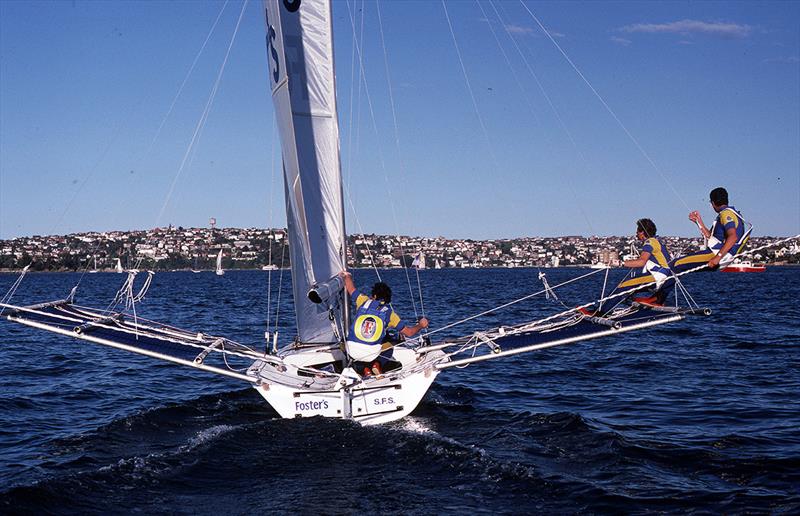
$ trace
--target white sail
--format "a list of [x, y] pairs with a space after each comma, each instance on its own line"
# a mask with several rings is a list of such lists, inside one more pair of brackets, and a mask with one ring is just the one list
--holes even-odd
[[220, 275], [218, 276], [224, 275], [224, 271], [222, 267], [222, 263], [223, 251], [221, 248], [216, 259], [216, 275]]
[[116, 260], [115, 272], [120, 273], [124, 272], [123, 266], [122, 266], [120, 257], [119, 259], [118, 257]]
[[299, 341], [305, 343], [334, 342], [338, 340], [326, 310], [308, 300], [307, 294], [316, 283], [325, 282], [345, 268], [344, 245], [345, 238], [339, 148], [339, 135], [335, 93], [330, 2], [323, 0], [264, 0], [267, 29], [268, 72], [282, 148], [293, 289]]

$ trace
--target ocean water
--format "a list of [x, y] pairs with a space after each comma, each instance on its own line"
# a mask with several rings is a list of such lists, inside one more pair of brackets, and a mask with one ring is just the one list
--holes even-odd
[[[764, 274], [699, 273], [684, 280], [697, 302], [715, 313], [660, 328], [444, 371], [410, 418], [376, 428], [324, 418], [282, 420], [255, 391], [240, 382], [0, 321], [0, 513], [49, 514], [165, 513], [170, 514], [339, 513], [657, 513], [798, 514], [800, 507], [800, 318], [792, 294], [800, 290], [800, 269], [772, 267]], [[267, 319], [267, 272], [230, 271], [224, 276], [178, 272], [157, 274], [146, 301], [137, 308], [145, 317], [263, 347], [263, 332]], [[444, 270], [420, 272], [425, 313], [436, 328], [540, 289], [536, 269], [486, 270]], [[12, 301], [30, 303], [65, 297], [80, 275], [42, 273], [28, 275]], [[555, 301], [537, 298], [453, 329], [454, 336], [503, 323], [520, 322], [560, 310]], [[122, 281], [122, 274], [85, 274], [77, 294], [81, 304], [105, 307]], [[395, 289], [395, 309], [410, 320], [423, 311], [418, 299], [412, 307], [408, 284], [417, 292], [416, 274], [395, 270], [380, 273]], [[560, 291], [563, 302], [573, 306], [600, 296], [603, 280], [600, 274]], [[293, 323], [288, 274], [283, 277], [278, 324], [289, 339]], [[577, 269], [547, 270], [551, 285], [589, 271]], [[275, 324], [280, 273], [272, 272], [270, 323]], [[373, 271], [356, 271], [356, 282], [366, 287], [376, 279]], [[16, 276], [1, 274], [0, 293], [6, 291]]]

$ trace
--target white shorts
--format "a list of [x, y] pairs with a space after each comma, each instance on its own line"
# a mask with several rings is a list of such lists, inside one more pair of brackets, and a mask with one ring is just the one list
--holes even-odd
[[382, 347], [380, 343], [372, 344], [367, 344], [351, 341], [347, 341], [345, 345], [348, 356], [356, 361], [368, 362], [376, 359], [380, 355]]

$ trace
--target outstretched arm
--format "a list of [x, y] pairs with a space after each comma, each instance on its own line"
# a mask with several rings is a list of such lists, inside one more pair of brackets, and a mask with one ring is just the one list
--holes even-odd
[[710, 238], [711, 234], [710, 230], [704, 225], [702, 218], [699, 212], [695, 210], [689, 213], [689, 218], [691, 221], [696, 223], [703, 237], [707, 239]]
[[410, 327], [408, 326], [403, 327], [400, 331], [400, 333], [407, 337], [411, 337], [417, 334], [421, 330], [428, 327], [429, 323], [426, 317], [422, 317], [416, 325]]
[[633, 260], [625, 260], [623, 263], [624, 266], [630, 268], [639, 268], [644, 267], [650, 257], [651, 253], [645, 251], [641, 253], [640, 258]]
[[352, 275], [346, 270], [339, 273], [339, 275], [344, 281], [346, 291], [348, 295], [352, 295], [352, 294], [356, 289], [352, 277]]

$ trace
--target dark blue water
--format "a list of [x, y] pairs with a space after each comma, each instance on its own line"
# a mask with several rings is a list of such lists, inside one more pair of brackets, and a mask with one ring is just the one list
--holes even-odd
[[[254, 391], [239, 382], [0, 321], [0, 513], [218, 513], [225, 514], [375, 511], [393, 513], [799, 513], [800, 505], [800, 319], [794, 294], [800, 290], [800, 269], [772, 268], [763, 274], [699, 274], [685, 280], [698, 303], [714, 309], [714, 316], [611, 339], [594, 341], [444, 372], [410, 418], [378, 428], [340, 421], [316, 419], [282, 420]], [[222, 277], [180, 272], [158, 274], [140, 313], [150, 318], [260, 346], [266, 319], [267, 272], [231, 272]], [[429, 270], [421, 274], [426, 312], [434, 328], [540, 289], [535, 270]], [[77, 281], [78, 274], [30, 274], [13, 300], [20, 303], [62, 298]], [[502, 323], [520, 322], [559, 309], [552, 301], [537, 299], [453, 331], [456, 335]], [[78, 294], [80, 303], [105, 307], [122, 280], [121, 274], [86, 274]], [[395, 288], [395, 309], [411, 319], [414, 313], [403, 270], [382, 273]], [[599, 297], [602, 275], [562, 293], [570, 305]], [[285, 277], [280, 321], [288, 338], [293, 320]], [[552, 284], [588, 271], [561, 269], [547, 272]], [[374, 282], [373, 272], [356, 271], [357, 283]], [[15, 276], [0, 274], [0, 291], [5, 292]], [[273, 303], [279, 274], [273, 273]]]

